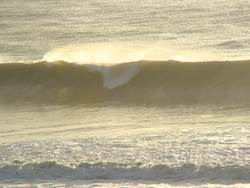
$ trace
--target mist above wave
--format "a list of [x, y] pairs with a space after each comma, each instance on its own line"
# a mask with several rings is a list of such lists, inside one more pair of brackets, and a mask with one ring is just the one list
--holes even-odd
[[70, 45], [58, 48], [53, 49], [44, 55], [44, 61], [52, 62], [60, 60], [68, 62], [74, 62], [80, 64], [84, 64], [88, 63], [92, 64], [94, 63], [110, 65], [120, 63], [136, 61], [145, 60], [166, 60], [191, 61], [199, 61], [218, 60], [218, 58], [210, 53], [199, 50], [195, 50], [189, 49], [183, 47], [166, 44], [162, 43], [132, 42], [113, 42], [109, 43], [102, 43], [80, 44]]

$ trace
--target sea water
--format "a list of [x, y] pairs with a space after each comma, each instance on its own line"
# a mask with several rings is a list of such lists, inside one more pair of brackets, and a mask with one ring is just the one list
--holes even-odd
[[250, 187], [250, 106], [250, 74], [249, 1], [217, 1], [207, 1], [185, 0], [180, 1], [160, 0], [137, 1], [129, 0], [85, 1], [75, 0], [69, 1], [43, 0], [39, 1], [25, 0], [2, 0], [0, 7], [0, 63], [0, 186], [5, 187], [216, 187]]

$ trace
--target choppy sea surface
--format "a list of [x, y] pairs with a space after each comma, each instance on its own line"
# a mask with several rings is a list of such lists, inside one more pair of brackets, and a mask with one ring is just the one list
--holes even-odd
[[250, 55], [249, 16], [250, 2], [246, 0], [213, 0], [209, 1], [183, 0], [179, 1], [163, 0], [134, 1], [130, 0], [89, 0], [85, 1], [47, 0], [34, 1], [30, 0], [2, 0], [0, 6], [0, 187], [148, 187], [178, 187], [221, 188], [250, 187]]

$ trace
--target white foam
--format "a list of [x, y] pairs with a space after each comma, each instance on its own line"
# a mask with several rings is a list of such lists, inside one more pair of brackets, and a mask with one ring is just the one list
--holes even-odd
[[67, 166], [58, 164], [54, 161], [46, 161], [39, 163], [15, 164], [5, 165], [0, 168], [0, 180], [25, 178], [30, 179], [38, 178], [42, 179], [45, 178], [68, 179], [132, 179], [130, 180], [139, 179], [149, 179], [153, 180], [166, 179], [195, 179], [204, 178], [210, 180], [212, 179], [223, 180], [227, 179], [232, 180], [250, 180], [250, 168], [246, 166], [212, 166], [206, 165], [198, 166], [192, 163], [185, 163], [181, 165], [177, 166], [172, 166], [161, 164], [150, 166], [144, 166], [143, 163], [126, 164], [122, 163], [106, 163], [102, 162], [96, 163], [81, 163], [76, 166]]
[[109, 66], [105, 65], [104, 66], [98, 65], [86, 65], [89, 70], [92, 71], [96, 71], [100, 73], [103, 77], [103, 87], [107, 89], [113, 89], [115, 88], [126, 84], [133, 79], [134, 76], [140, 72], [140, 70], [138, 66], [139, 62], [134, 62], [130, 63], [127, 63], [116, 65]]

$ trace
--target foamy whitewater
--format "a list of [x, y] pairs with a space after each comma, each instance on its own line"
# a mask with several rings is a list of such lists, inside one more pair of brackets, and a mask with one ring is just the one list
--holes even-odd
[[107, 0], [103, 1], [95, 0], [38, 0], [1, 0], [0, 9], [0, 168], [0, 187], [113, 187], [132, 188], [138, 187], [159, 188], [171, 187], [226, 188], [245, 188], [250, 186], [250, 49], [249, 23], [250, 0], [212, 0], [208, 1], [184, 0], [179, 1], [167, 0]]

